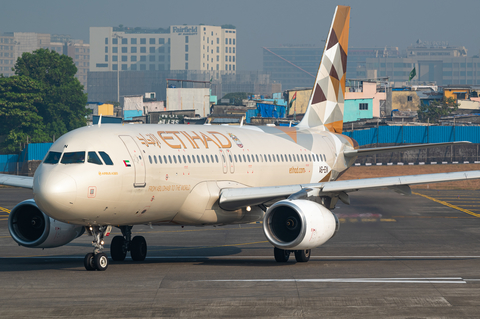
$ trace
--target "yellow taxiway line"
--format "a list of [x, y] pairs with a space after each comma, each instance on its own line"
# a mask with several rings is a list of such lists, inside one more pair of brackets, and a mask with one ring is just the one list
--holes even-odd
[[415, 195], [421, 196], [428, 199], [438, 203], [445, 206], [458, 210], [465, 213], [476, 217], [480, 217], [480, 214], [475, 213], [471, 211], [460, 207], [449, 203], [444, 201], [439, 200], [429, 196], [414, 192], [411, 193]]

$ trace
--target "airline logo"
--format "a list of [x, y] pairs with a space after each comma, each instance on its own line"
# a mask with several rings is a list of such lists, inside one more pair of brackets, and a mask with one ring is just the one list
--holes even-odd
[[124, 163], [126, 167], [131, 167], [130, 161], [128, 160], [123, 160]]

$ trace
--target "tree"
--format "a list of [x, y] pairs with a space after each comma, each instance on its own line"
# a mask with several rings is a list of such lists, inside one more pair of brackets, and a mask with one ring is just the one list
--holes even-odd
[[436, 100], [432, 101], [428, 104], [422, 103], [419, 108], [418, 113], [417, 111], [419, 121], [425, 123], [429, 122], [430, 123], [434, 123], [438, 122], [441, 117], [449, 116], [450, 114], [458, 109], [458, 104], [455, 99], [450, 97], [451, 98], [445, 98], [442, 100]]
[[43, 97], [42, 101], [38, 107], [38, 113], [43, 119], [45, 125], [47, 137], [54, 135], [58, 137], [73, 129], [86, 125], [86, 117], [87, 111], [85, 107], [87, 100], [87, 96], [83, 91], [83, 87], [75, 76], [77, 69], [71, 58], [65, 55], [61, 55], [54, 51], [44, 49], [40, 49], [30, 53], [23, 53], [14, 66], [15, 74], [28, 77], [37, 82], [40, 87]]
[[0, 76], [0, 135], [5, 136], [1, 144], [3, 151], [11, 153], [20, 151], [20, 143], [27, 143], [27, 138], [32, 142], [43, 142], [47, 140], [48, 136], [45, 132], [45, 128], [42, 117], [38, 114], [38, 107], [42, 104], [43, 97], [39, 83], [25, 76], [18, 76], [6, 77]]

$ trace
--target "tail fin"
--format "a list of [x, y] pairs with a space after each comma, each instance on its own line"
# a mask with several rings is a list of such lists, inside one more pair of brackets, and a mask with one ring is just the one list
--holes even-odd
[[344, 98], [346, 75], [350, 11], [350, 7], [344, 6], [337, 6], [317, 74], [314, 86], [305, 115], [298, 127], [302, 128], [317, 127], [322, 127], [336, 133], [341, 133], [343, 128]]

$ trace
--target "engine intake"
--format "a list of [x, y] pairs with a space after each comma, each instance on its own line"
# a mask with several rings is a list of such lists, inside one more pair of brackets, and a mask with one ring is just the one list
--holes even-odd
[[33, 199], [22, 202], [15, 206], [10, 213], [8, 223], [9, 231], [13, 239], [20, 245], [32, 248], [51, 248], [64, 245], [83, 234], [84, 230], [83, 226], [64, 223], [53, 219], [48, 216], [39, 209]]
[[326, 208], [318, 203], [306, 200], [282, 200], [271, 206], [267, 211], [264, 218], [263, 227], [264, 232], [270, 243], [279, 248], [293, 250], [311, 249], [321, 245], [333, 237], [339, 227], [339, 222], [336, 216]]

